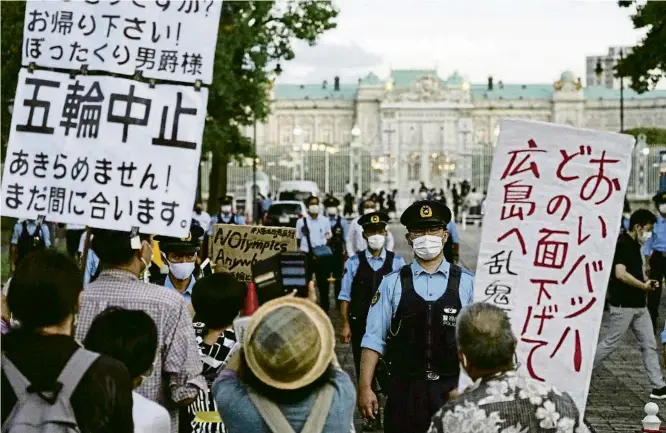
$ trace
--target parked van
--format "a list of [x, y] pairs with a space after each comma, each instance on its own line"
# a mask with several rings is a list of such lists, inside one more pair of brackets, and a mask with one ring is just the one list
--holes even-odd
[[311, 196], [320, 197], [320, 192], [316, 183], [312, 181], [282, 181], [279, 186], [276, 199], [282, 201], [289, 201], [291, 200], [302, 201]]

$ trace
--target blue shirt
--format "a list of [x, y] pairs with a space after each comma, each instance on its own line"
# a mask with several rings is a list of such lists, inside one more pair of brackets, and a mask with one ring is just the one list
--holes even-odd
[[213, 237], [214, 224], [228, 224], [232, 219], [232, 215], [235, 221], [235, 224], [240, 225], [245, 225], [245, 220], [243, 216], [236, 214], [222, 215], [222, 218], [219, 218], [220, 214], [217, 214], [211, 217], [210, 225], [208, 229], [208, 235]]
[[[387, 335], [391, 321], [395, 316], [402, 294], [399, 271], [385, 276], [378, 289], [379, 298], [376, 304], [371, 306], [368, 314], [366, 332], [362, 340], [361, 346], [383, 354], [385, 348]], [[433, 274], [428, 274], [416, 260], [410, 265], [413, 275], [414, 289], [418, 295], [427, 301], [434, 301], [443, 296], [446, 291], [450, 268], [450, 263], [444, 260]], [[473, 302], [473, 275], [468, 270], [462, 270], [459, 288], [459, 295], [462, 306], [465, 307]]]
[[[353, 255], [345, 262], [343, 277], [341, 285], [341, 290], [337, 300], [351, 302], [351, 290], [353, 281], [360, 265], [360, 261], [358, 255]], [[384, 265], [386, 258], [386, 250], [384, 247], [379, 256], [374, 257], [368, 249], [364, 251], [365, 256], [371, 268], [376, 271], [380, 269]], [[401, 256], [395, 255], [392, 264], [392, 272], [397, 270], [406, 264], [404, 259]]]
[[[212, 391], [218, 410], [226, 428], [230, 432], [272, 433], [257, 410], [249, 395], [247, 387], [236, 372], [224, 369], [218, 376], [212, 386]], [[334, 389], [331, 405], [322, 432], [349, 432], [352, 425], [356, 401], [356, 392], [355, 387], [348, 374], [338, 367], [334, 367], [330, 383]], [[280, 411], [295, 432], [302, 431], [315, 402], [317, 393], [313, 392], [301, 400], [288, 403], [278, 404]]]
[[[22, 221], [16, 223], [14, 227], [11, 239], [11, 245], [17, 245], [23, 230], [23, 226]], [[48, 248], [51, 246], [51, 241], [48, 227], [46, 223], [42, 223], [41, 227], [42, 237], [43, 238], [45, 247]], [[26, 223], [28, 234], [33, 235], [37, 227], [34, 221], [27, 220]]]
[[84, 288], [86, 288], [90, 282], [90, 280], [97, 270], [100, 264], [100, 261], [98, 257], [92, 249], [93, 248], [89, 248], [86, 263], [84, 277]]
[[[343, 237], [346, 241], [347, 238], [348, 230], [348, 224], [345, 217], [340, 216], [340, 224], [343, 231]], [[329, 214], [328, 219], [329, 217], [329, 222], [331, 229], [331, 231], [336, 224], [337, 224], [337, 220], [338, 216], [330, 216]]]
[[659, 215], [657, 218], [656, 224], [654, 225], [652, 233], [652, 237], [646, 241], [643, 247], [643, 255], [650, 255], [654, 249], [655, 250], [661, 252], [666, 252], [666, 220], [663, 216]]
[[263, 211], [267, 211], [268, 209], [272, 204], [272, 199], [268, 198], [267, 198], [262, 201], [262, 207]]
[[[193, 286], [195, 285], [196, 280], [194, 276], [191, 276], [189, 285], [185, 291], [185, 292], [181, 293], [187, 304], [191, 304], [191, 298]], [[176, 290], [171, 281], [168, 275], [167, 276], [164, 285], [165, 288]]]
[[460, 242], [459, 234], [458, 234], [455, 222], [451, 221], [447, 224], [446, 228], [451, 238], [453, 243], [459, 244]]
[[296, 229], [296, 238], [300, 240], [300, 250], [304, 252], [310, 252], [307, 237], [303, 232], [305, 219], [307, 218], [307, 223], [310, 234], [310, 241], [313, 248], [327, 244], [327, 235], [331, 236], [331, 226], [328, 218], [322, 215], [318, 215], [316, 219], [314, 219], [309, 215], [297, 220]]

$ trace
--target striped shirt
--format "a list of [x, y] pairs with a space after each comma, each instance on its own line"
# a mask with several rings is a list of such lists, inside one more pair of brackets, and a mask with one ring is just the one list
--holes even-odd
[[206, 383], [201, 373], [202, 368], [196, 340], [187, 306], [181, 295], [175, 291], [141, 281], [134, 275], [126, 271], [114, 269], [104, 269], [98, 278], [83, 291], [76, 330], [76, 340], [83, 341], [95, 317], [107, 308], [112, 306], [145, 311], [155, 321], [158, 331], [158, 349], [152, 374], [135, 391], [147, 398], [165, 407], [171, 415], [171, 432], [177, 433], [179, 408], [174, 402], [196, 397], [199, 391], [207, 388]]
[[[225, 368], [227, 361], [232, 349], [236, 343], [236, 336], [233, 328], [227, 329], [219, 335], [217, 341], [211, 345], [204, 342], [205, 330], [203, 323], [195, 322], [194, 326], [203, 364], [203, 376], [205, 377], [209, 390], [207, 391], [200, 391], [195, 402], [188, 408], [193, 417], [198, 412], [218, 412], [214, 398], [210, 391], [213, 382], [221, 370]], [[192, 420], [192, 433], [227, 433], [223, 423], [207, 423], [199, 422]]]

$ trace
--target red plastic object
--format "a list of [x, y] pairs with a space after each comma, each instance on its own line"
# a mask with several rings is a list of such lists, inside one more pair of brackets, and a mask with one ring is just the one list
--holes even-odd
[[258, 301], [256, 291], [256, 287], [253, 281], [248, 283], [248, 284], [245, 302], [243, 313], [244, 316], [251, 316], [258, 308]]

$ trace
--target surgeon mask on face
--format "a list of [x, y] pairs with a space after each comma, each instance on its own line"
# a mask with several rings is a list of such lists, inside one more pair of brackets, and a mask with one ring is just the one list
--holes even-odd
[[375, 212], [375, 209], [373, 208], [364, 208], [363, 211], [364, 214], [369, 214]]
[[317, 204], [310, 204], [308, 208], [308, 212], [311, 214], [317, 214], [319, 211], [319, 205]]
[[412, 240], [413, 244], [412, 247], [416, 255], [423, 260], [431, 260], [438, 256], [443, 251], [443, 238], [432, 235], [425, 235]]
[[666, 203], [663, 203], [658, 206], [658, 208], [659, 212], [664, 215], [666, 215]]
[[192, 274], [194, 270], [195, 266], [195, 262], [187, 262], [185, 263], [169, 263], [169, 269], [175, 278], [179, 280], [185, 280], [189, 278]]
[[222, 205], [221, 208], [221, 212], [227, 214], [231, 213], [231, 205]]
[[367, 238], [367, 242], [368, 246], [370, 249], [375, 251], [380, 250], [384, 247], [386, 241], [386, 237], [384, 235], [376, 234], [372, 235]]
[[328, 207], [327, 209], [327, 213], [332, 216], [336, 215], [338, 210], [336, 207]]
[[422, 199], [426, 199], [427, 197], [427, 192], [423, 191], [419, 193], [420, 198]]
[[649, 240], [652, 236], [652, 231], [648, 231], [646, 232], [642, 232], [641, 237], [643, 242], [645, 242]]

